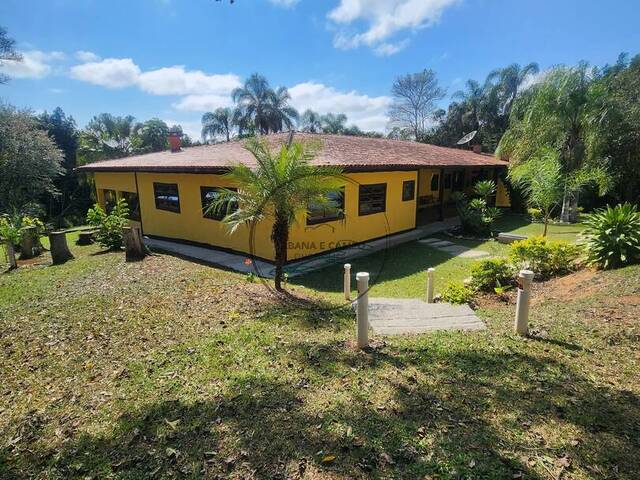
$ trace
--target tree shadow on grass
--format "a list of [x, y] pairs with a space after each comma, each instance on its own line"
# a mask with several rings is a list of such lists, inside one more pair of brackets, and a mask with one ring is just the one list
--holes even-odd
[[[204, 401], [169, 400], [153, 403], [123, 415], [107, 434], [76, 436], [59, 451], [25, 439], [0, 452], [13, 479], [47, 472], [54, 478], [99, 478], [111, 475], [120, 478], [305, 478], [319, 472], [328, 478], [358, 478], [385, 477], [422, 478], [427, 474], [447, 478], [544, 478], [526, 459], [534, 456], [537, 460], [570, 457], [571, 464], [546, 466], [556, 473], [565, 468], [577, 468], [602, 477], [633, 479], [638, 470], [640, 400], [636, 394], [598, 385], [558, 362], [517, 353], [453, 352], [428, 347], [408, 349], [385, 346], [363, 353], [339, 344], [300, 344], [286, 345], [299, 374], [286, 379], [273, 375], [251, 375], [231, 378], [220, 395]], [[540, 436], [540, 426], [578, 433], [580, 442], [573, 446]], [[376, 396], [377, 388], [389, 392], [383, 399]]]

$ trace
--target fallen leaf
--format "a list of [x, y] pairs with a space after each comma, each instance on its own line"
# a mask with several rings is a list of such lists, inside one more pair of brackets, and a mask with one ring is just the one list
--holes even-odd
[[325, 464], [329, 464], [334, 462], [336, 460], [336, 456], [334, 455], [327, 455], [322, 458], [321, 463]]

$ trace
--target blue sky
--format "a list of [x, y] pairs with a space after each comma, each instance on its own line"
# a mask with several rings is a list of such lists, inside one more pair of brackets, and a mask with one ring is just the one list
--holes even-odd
[[229, 92], [253, 71], [265, 74], [273, 86], [288, 86], [298, 109], [312, 108], [321, 112], [343, 112], [363, 129], [384, 130], [391, 83], [396, 75], [428, 68], [435, 70], [442, 85], [452, 94], [468, 78], [483, 79], [491, 70], [515, 62], [525, 64], [535, 60], [544, 69], [556, 64], [573, 64], [584, 58], [597, 66], [614, 61], [620, 52], [640, 53], [640, 3], [636, 0], [238, 0], [232, 5], [226, 0], [1, 0], [0, 22], [16, 40], [26, 60], [20, 65], [4, 64], [0, 69], [14, 76], [9, 86], [0, 86], [0, 98], [7, 102], [39, 111], [60, 106], [82, 126], [96, 113], [131, 114], [141, 121], [155, 116], [171, 123], [181, 123], [186, 131], [196, 136], [203, 111], [230, 104]]

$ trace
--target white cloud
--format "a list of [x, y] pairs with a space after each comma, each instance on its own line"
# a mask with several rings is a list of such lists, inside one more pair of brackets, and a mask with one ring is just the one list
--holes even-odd
[[[328, 18], [336, 25], [337, 31], [334, 40], [334, 46], [344, 49], [356, 48], [364, 45], [373, 48], [376, 53], [382, 55], [388, 55], [396, 53], [406, 46], [407, 39], [397, 42], [388, 42], [390, 38], [406, 30], [414, 31], [432, 25], [438, 21], [445, 10], [462, 0], [340, 0], [340, 4], [328, 14]], [[350, 28], [351, 24], [364, 22], [366, 26], [365, 30]]]
[[384, 96], [373, 97], [353, 91], [342, 92], [324, 84], [312, 82], [304, 82], [289, 88], [289, 92], [292, 98], [291, 103], [301, 113], [308, 108], [323, 114], [330, 113], [343, 113], [347, 115], [349, 125], [354, 124], [364, 130], [384, 131], [388, 122], [387, 111], [391, 101], [390, 97]]
[[299, 2], [299, 0], [269, 0], [272, 4], [280, 7], [289, 8], [293, 6]]
[[139, 67], [129, 58], [117, 59], [111, 58], [96, 62], [89, 62], [71, 67], [70, 73], [73, 78], [109, 88], [123, 88], [136, 84], [141, 72]]
[[232, 101], [230, 95], [218, 95], [212, 94], [210, 95], [188, 95], [172, 106], [176, 109], [183, 111], [197, 111], [202, 112], [215, 110], [216, 108], [223, 107], [227, 107], [232, 105]]
[[237, 75], [229, 74], [217, 75], [219, 74], [208, 75], [203, 72], [198, 70], [190, 71], [186, 71], [183, 66], [173, 66], [150, 71], [140, 74], [137, 82], [141, 89], [149, 93], [156, 95], [217, 95], [228, 94], [235, 88], [241, 85], [240, 79]]
[[22, 57], [22, 61], [6, 60], [0, 61], [0, 72], [14, 78], [42, 78], [47, 76], [52, 73], [53, 69], [52, 63], [66, 59], [64, 53], [56, 51], [50, 52], [45, 52], [38, 50], [29, 50], [31, 51], [21, 52]]
[[86, 63], [89, 62], [96, 62], [101, 60], [101, 57], [91, 51], [79, 50], [80, 51], [76, 51], [74, 55], [76, 59]]

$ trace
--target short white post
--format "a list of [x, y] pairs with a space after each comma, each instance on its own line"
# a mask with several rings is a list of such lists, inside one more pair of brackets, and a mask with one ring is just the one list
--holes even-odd
[[344, 296], [345, 300], [350, 300], [351, 286], [350, 280], [351, 270], [351, 265], [347, 263], [348, 264], [344, 264], [344, 284], [343, 282]]
[[369, 273], [365, 272], [359, 272], [356, 276], [358, 294], [357, 305], [357, 342], [358, 348], [364, 348], [368, 346], [368, 329], [369, 325], [368, 320], [368, 303]]
[[516, 333], [525, 337], [528, 333], [528, 327], [529, 307], [531, 286], [534, 276], [534, 272], [527, 270], [521, 270], [518, 277], [518, 289], [516, 311], [515, 324], [514, 326]]
[[434, 277], [435, 269], [433, 268], [428, 268], [427, 273], [427, 303], [433, 303], [434, 299]]

